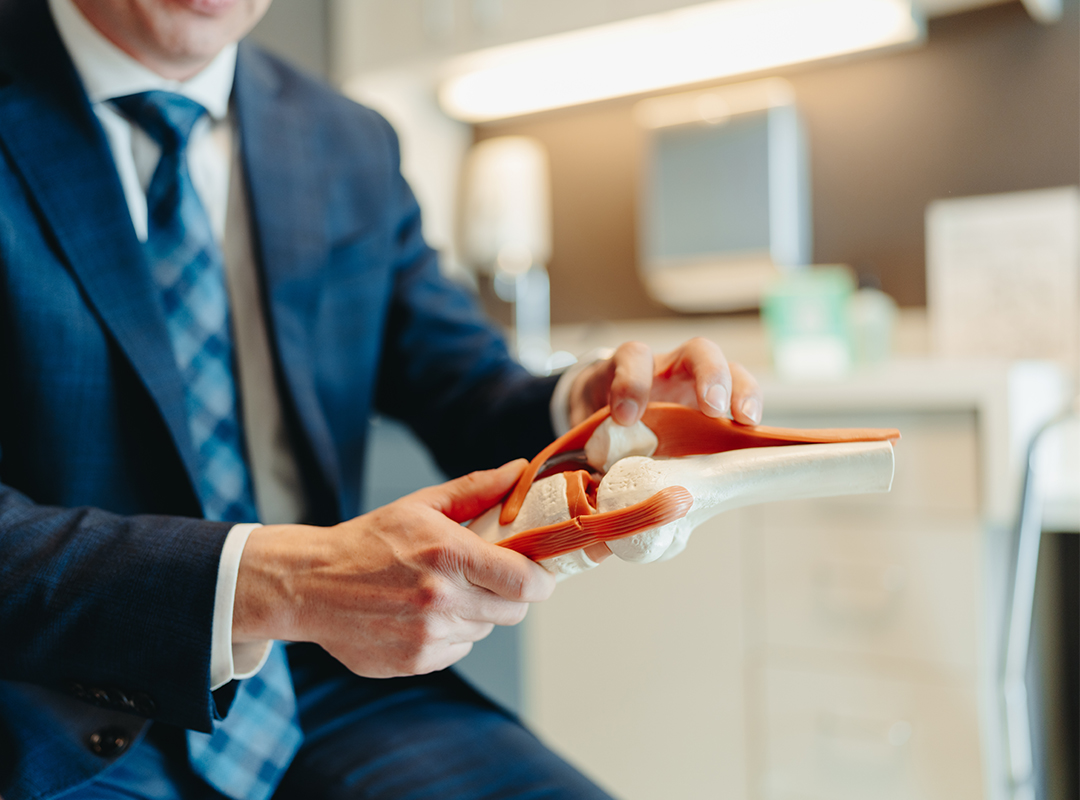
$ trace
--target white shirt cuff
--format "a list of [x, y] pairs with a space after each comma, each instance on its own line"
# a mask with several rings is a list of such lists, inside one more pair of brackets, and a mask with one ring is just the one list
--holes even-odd
[[556, 438], [565, 434], [573, 427], [570, 420], [570, 391], [575, 379], [584, 369], [597, 361], [609, 358], [614, 354], [614, 350], [610, 348], [597, 348], [580, 357], [578, 361], [563, 372], [556, 385], [550, 403], [550, 414], [552, 425]]
[[211, 671], [211, 692], [233, 680], [252, 677], [261, 669], [270, 655], [272, 640], [232, 644], [232, 626], [236, 586], [242, 553], [250, 533], [261, 525], [244, 523], [233, 526], [226, 538], [220, 558], [214, 606], [212, 630]]

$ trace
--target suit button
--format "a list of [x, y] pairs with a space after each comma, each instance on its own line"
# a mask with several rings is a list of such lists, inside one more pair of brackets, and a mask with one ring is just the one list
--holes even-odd
[[120, 727], [106, 727], [91, 734], [88, 738], [88, 747], [94, 754], [103, 758], [113, 758], [123, 754], [130, 746], [133, 737], [130, 732]]
[[101, 705], [108, 706], [114, 704], [114, 699], [112, 695], [108, 690], [103, 688], [94, 687], [89, 690], [89, 697], [95, 702]]
[[152, 716], [156, 710], [156, 703], [148, 694], [141, 692], [136, 692], [131, 697], [131, 706], [136, 713], [146, 717]]

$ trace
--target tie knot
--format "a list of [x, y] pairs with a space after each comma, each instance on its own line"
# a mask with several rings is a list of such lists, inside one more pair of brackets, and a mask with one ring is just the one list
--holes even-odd
[[162, 147], [163, 152], [174, 153], [184, 148], [195, 124], [207, 111], [201, 104], [182, 95], [165, 91], [154, 90], [112, 99], [111, 103], [138, 125]]

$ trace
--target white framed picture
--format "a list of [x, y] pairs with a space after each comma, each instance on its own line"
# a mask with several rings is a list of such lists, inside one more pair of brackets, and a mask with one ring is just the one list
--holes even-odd
[[935, 350], [945, 356], [1054, 359], [1076, 369], [1080, 355], [1080, 187], [1059, 188], [934, 201], [926, 211], [927, 277], [928, 311]]

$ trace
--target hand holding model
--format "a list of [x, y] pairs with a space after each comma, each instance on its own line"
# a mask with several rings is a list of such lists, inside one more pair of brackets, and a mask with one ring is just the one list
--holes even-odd
[[[516, 461], [495, 470], [478, 472], [417, 492], [367, 514], [329, 528], [294, 525], [270, 525], [255, 530], [248, 540], [240, 566], [233, 620], [233, 643], [271, 639], [317, 642], [354, 672], [371, 678], [421, 674], [445, 668], [469, 654], [473, 643], [486, 637], [496, 625], [515, 625], [524, 618], [529, 603], [544, 601], [554, 589], [555, 575], [520, 553], [485, 541], [460, 525], [498, 504], [518, 482], [527, 462]], [[620, 423], [637, 424], [650, 397], [678, 399], [715, 417], [724, 413], [734, 397], [746, 422], [760, 414], [761, 398], [752, 376], [737, 365], [729, 366], [716, 344], [698, 338], [672, 352], [655, 358], [640, 344], [622, 345], [610, 359], [587, 366], [571, 386], [571, 415], [590, 414], [612, 401], [620, 410]]]
[[611, 358], [596, 362], [583, 370], [574, 384], [570, 396], [570, 423], [577, 426], [606, 405], [611, 407], [614, 421], [623, 427], [639, 422], [648, 402], [671, 402], [698, 409], [708, 417], [719, 417], [729, 414], [738, 422], [754, 426], [761, 422], [763, 407], [761, 391], [752, 375], [737, 362], [728, 362], [719, 346], [707, 339], [698, 337], [667, 353], [654, 356], [646, 345], [639, 342], [625, 343], [616, 350]]
[[254, 531], [244, 551], [237, 589], [233, 642], [273, 639], [316, 642], [353, 671], [370, 678], [429, 673], [447, 667], [468, 654], [474, 642], [486, 637], [495, 625], [515, 625], [523, 619], [529, 603], [545, 600], [554, 589], [554, 577], [524, 555], [487, 544], [460, 525], [501, 500], [519, 477], [526, 463], [518, 460], [495, 470], [473, 473], [444, 484], [423, 489], [369, 513], [330, 528], [303, 526], [267, 526]]

